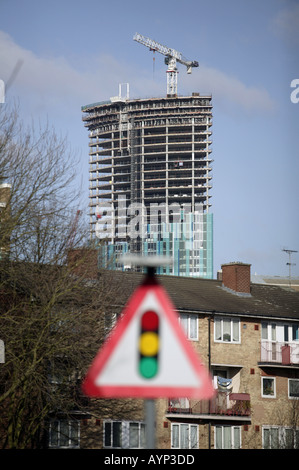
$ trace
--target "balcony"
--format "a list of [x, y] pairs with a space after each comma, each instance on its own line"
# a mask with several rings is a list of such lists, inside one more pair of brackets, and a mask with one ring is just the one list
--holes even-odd
[[217, 391], [216, 395], [209, 401], [205, 400], [196, 402], [194, 401], [190, 401], [186, 398], [180, 399], [171, 399], [170, 398], [166, 415], [167, 419], [174, 419], [181, 418], [188, 419], [213, 420], [225, 419], [232, 421], [250, 421], [251, 412], [250, 399], [250, 395], [246, 393], [233, 393], [225, 391]]
[[289, 367], [299, 368], [299, 343], [292, 343], [268, 341], [261, 341], [261, 358], [258, 364], [260, 366], [266, 366]]

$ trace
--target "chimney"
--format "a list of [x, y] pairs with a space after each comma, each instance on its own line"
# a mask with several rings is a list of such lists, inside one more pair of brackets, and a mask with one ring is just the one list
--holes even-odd
[[250, 269], [251, 265], [249, 264], [238, 262], [234, 262], [230, 263], [221, 265], [222, 271], [222, 286], [231, 290], [237, 293], [246, 294], [250, 294]]

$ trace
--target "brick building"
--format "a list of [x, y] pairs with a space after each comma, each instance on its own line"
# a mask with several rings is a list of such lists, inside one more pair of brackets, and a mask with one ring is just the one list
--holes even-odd
[[[193, 400], [183, 397], [179, 400], [163, 399], [156, 400], [156, 448], [161, 449], [202, 448], [236, 448], [253, 449], [287, 447], [299, 447], [299, 440], [299, 293], [287, 287], [250, 283], [250, 265], [242, 263], [222, 264], [222, 280], [195, 279], [170, 276], [157, 276], [166, 289], [178, 311], [181, 323], [188, 338], [211, 373], [216, 392], [215, 398], [208, 402]], [[83, 449], [87, 444], [85, 436], [92, 434], [97, 448], [111, 449], [115, 448], [142, 447], [144, 443], [144, 426], [141, 402], [140, 411], [126, 416], [125, 409], [122, 418], [96, 413], [97, 400], [91, 400], [94, 411], [80, 428], [80, 445]], [[139, 273], [114, 272], [113, 280], [126, 286], [124, 298], [117, 298], [115, 311], [121, 310], [129, 295], [140, 283], [143, 276]]]

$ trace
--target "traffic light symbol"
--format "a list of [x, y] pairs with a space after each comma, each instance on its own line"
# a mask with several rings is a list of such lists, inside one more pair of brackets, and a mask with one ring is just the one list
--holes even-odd
[[157, 374], [158, 370], [158, 356], [160, 344], [159, 343], [159, 317], [155, 311], [149, 310], [142, 315], [141, 320], [141, 325], [139, 343], [139, 372], [141, 376], [147, 379], [151, 379]]

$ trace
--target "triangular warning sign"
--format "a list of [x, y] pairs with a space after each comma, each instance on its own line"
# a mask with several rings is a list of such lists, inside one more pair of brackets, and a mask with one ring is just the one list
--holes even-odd
[[[96, 397], [139, 397], [148, 398], [171, 397], [185, 397], [203, 399], [210, 399], [214, 393], [212, 381], [208, 372], [201, 362], [185, 335], [178, 321], [178, 316], [172, 303], [163, 287], [154, 280], [146, 280], [142, 285], [138, 287], [129, 300], [113, 331], [95, 358], [88, 372], [82, 387], [84, 393], [89, 396]], [[155, 330], [144, 332], [144, 325]], [[146, 321], [152, 316], [153, 321]]]

